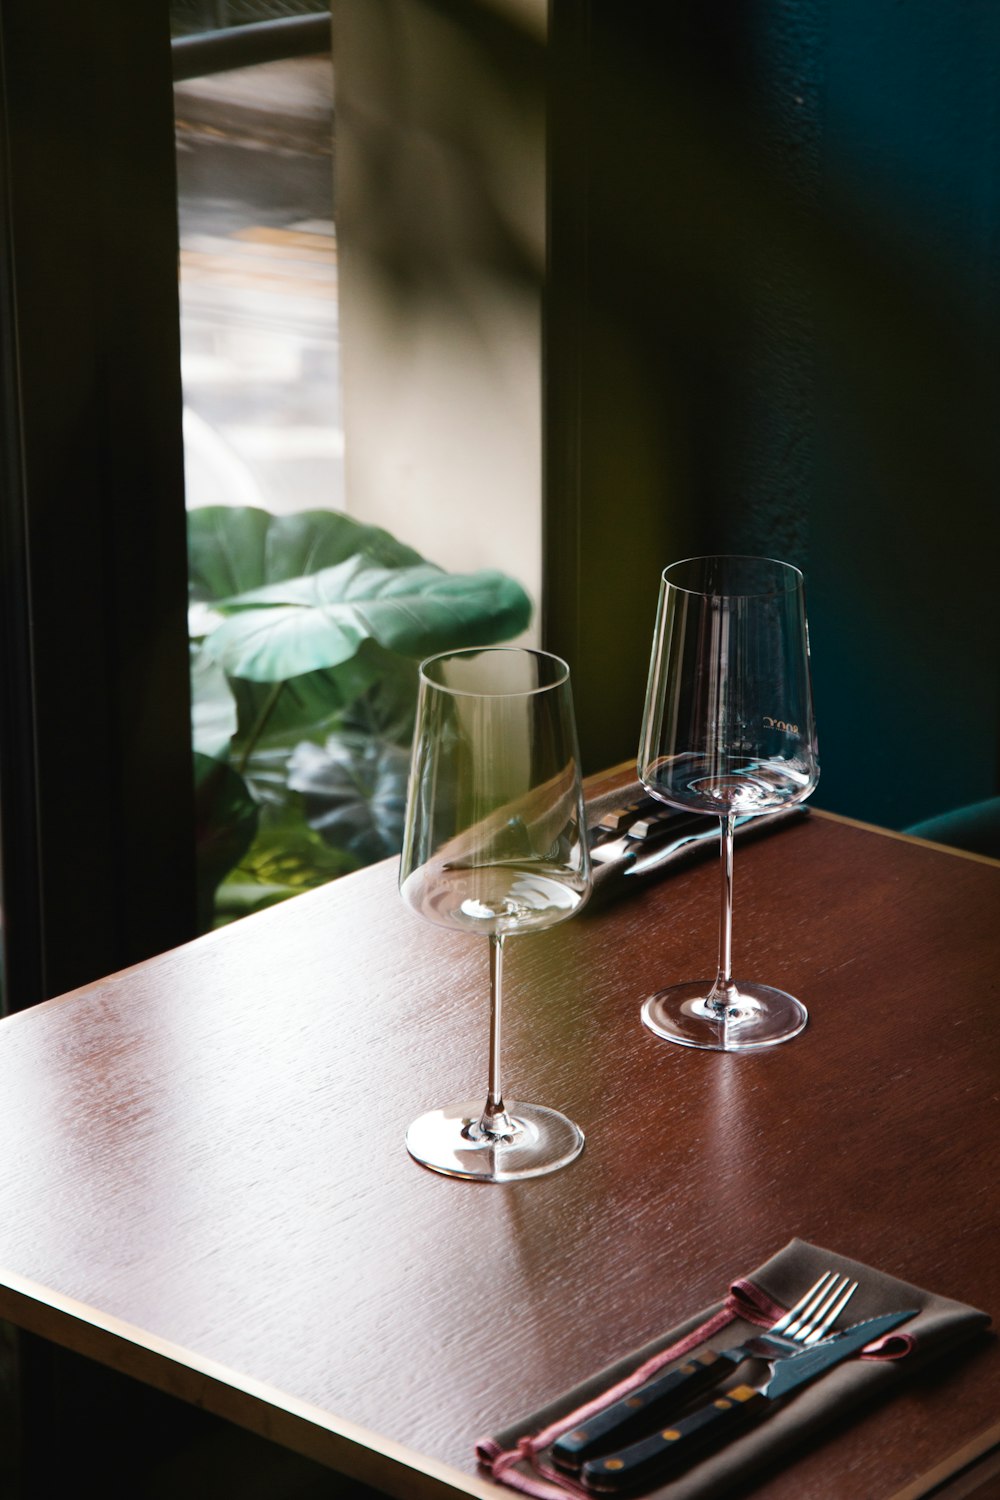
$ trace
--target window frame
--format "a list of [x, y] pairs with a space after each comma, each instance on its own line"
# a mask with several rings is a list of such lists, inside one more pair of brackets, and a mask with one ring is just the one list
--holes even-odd
[[6, 450], [0, 478], [0, 562], [7, 585], [0, 601], [0, 675], [4, 684], [0, 730], [0, 843], [4, 890], [5, 1009], [11, 1012], [167, 949], [195, 934], [195, 811], [191, 753], [187, 626], [187, 574], [182, 441], [172, 69], [167, 0], [138, 7], [127, 0], [37, 6], [33, 0], [5, 0], [0, 17], [3, 106], [1, 294], [5, 324], [0, 353]]

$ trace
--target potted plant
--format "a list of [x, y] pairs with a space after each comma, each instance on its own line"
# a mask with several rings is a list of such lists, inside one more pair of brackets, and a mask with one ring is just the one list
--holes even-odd
[[495, 570], [450, 575], [386, 532], [336, 512], [310, 511], [281, 516], [249, 507], [204, 507], [189, 512], [190, 625], [201, 927], [225, 922], [399, 850], [419, 661], [434, 652], [510, 639], [528, 625], [532, 604], [520, 584]]

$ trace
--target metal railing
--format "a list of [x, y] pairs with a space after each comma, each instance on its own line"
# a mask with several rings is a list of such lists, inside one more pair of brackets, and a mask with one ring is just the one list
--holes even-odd
[[227, 29], [225, 28], [309, 14], [317, 14], [329, 9], [329, 0], [171, 0], [170, 13], [172, 29], [179, 34]]
[[254, 24], [175, 37], [172, 44], [174, 82], [201, 76], [288, 58], [329, 53], [331, 49], [330, 16], [327, 6], [324, 14], [304, 15], [258, 22]]

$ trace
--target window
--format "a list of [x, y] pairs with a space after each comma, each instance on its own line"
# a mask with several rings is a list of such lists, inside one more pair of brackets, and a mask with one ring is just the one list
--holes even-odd
[[[455, 258], [439, 257], [444, 302], [422, 302], [391, 328], [355, 253], [349, 308], [353, 350], [352, 467], [345, 471], [338, 290], [340, 223], [335, 224], [333, 75], [328, 32], [314, 4], [174, 6], [185, 466], [187, 488], [201, 927], [229, 920], [399, 850], [419, 660], [433, 651], [532, 634], [539, 561], [537, 305], [518, 286], [498, 303], [495, 290], [458, 287]], [[408, 140], [429, 138], [418, 122], [426, 56], [410, 38], [414, 83], [397, 100], [359, 66], [358, 89], [370, 119], [388, 105], [402, 110], [391, 144], [395, 185], [419, 181]], [[475, 211], [481, 209], [468, 165], [436, 144], [437, 159]], [[393, 229], [403, 261], [425, 254], [427, 227], [403, 221]], [[347, 103], [346, 181], [356, 186], [357, 143], [366, 132]], [[383, 216], [392, 183], [367, 182], [367, 223]], [[358, 251], [367, 234], [348, 212], [349, 240]], [[538, 161], [531, 212], [541, 217]], [[249, 25], [204, 31], [228, 19]], [[385, 35], [385, 15], [368, 16]]]

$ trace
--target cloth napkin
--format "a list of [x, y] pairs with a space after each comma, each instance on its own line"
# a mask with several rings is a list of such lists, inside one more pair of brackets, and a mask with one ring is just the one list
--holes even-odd
[[[675, 838], [668, 835], [665, 840], [657, 839], [648, 852], [656, 851], [655, 863], [639, 871], [631, 854], [612, 861], [592, 860], [593, 890], [589, 905], [602, 904], [700, 859], [710, 856], [718, 857], [720, 849], [720, 826], [718, 817], [706, 815], [693, 824], [687, 822]], [[641, 782], [637, 781], [587, 801], [585, 809], [588, 830], [594, 830], [606, 814], [639, 801], [646, 794]], [[745, 817], [737, 821], [734, 833], [739, 842], [782, 827], [804, 816], [809, 809], [800, 804], [774, 812]], [[636, 842], [633, 847], [645, 856], [647, 849]]]
[[536, 1411], [477, 1444], [478, 1461], [501, 1485], [544, 1500], [591, 1494], [552, 1466], [547, 1450], [559, 1435], [585, 1420], [580, 1409], [612, 1392], [615, 1400], [625, 1393], [623, 1382], [634, 1386], [707, 1344], [731, 1348], [784, 1313], [827, 1269], [848, 1276], [860, 1285], [840, 1321], [841, 1327], [896, 1310], [919, 1309], [918, 1317], [794, 1393], [785, 1405], [676, 1477], [641, 1492], [651, 1500], [709, 1500], [778, 1460], [785, 1449], [796, 1446], [858, 1405], [891, 1393], [909, 1372], [943, 1356], [987, 1329], [991, 1318], [984, 1312], [906, 1283], [859, 1262], [795, 1238], [778, 1253], [748, 1275], [734, 1281], [726, 1297]]

